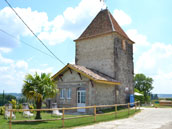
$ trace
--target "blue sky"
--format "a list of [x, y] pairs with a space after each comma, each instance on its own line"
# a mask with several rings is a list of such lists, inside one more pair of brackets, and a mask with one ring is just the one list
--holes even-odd
[[[135, 73], [142, 73], [154, 79], [154, 88], [153, 93], [172, 93], [172, 52], [171, 35], [172, 25], [171, 27], [172, 19], [171, 15], [172, 9], [171, 7], [172, 1], [168, 0], [146, 0], [142, 1], [134, 0], [105, 0], [108, 8], [117, 21], [132, 40], [135, 41], [134, 50], [134, 57]], [[99, 0], [65, 0], [61, 1], [53, 0], [49, 1], [35, 0], [8, 0], [18, 13], [40, 38], [55, 54], [58, 57], [65, 63], [74, 63], [75, 57], [75, 43], [72, 41], [77, 38], [101, 9], [102, 5]], [[29, 47], [21, 42], [21, 40], [49, 54], [48, 52], [28, 30], [7, 5], [4, 0], [1, 0], [0, 5], [0, 29], [5, 31], [16, 37], [14, 39], [1, 32], [0, 33], [0, 93], [4, 90], [7, 92], [21, 92], [24, 77], [27, 73], [42, 72], [50, 72], [54, 74], [64, 66], [54, 58], [41, 53]]]

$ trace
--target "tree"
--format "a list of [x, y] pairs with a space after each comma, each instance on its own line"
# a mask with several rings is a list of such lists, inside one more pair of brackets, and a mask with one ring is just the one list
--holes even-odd
[[135, 101], [140, 101], [141, 105], [142, 104], [146, 101], [144, 101], [144, 96], [142, 96], [143, 94], [144, 93], [138, 90], [139, 89], [134, 88], [134, 92], [142, 94], [141, 96], [135, 95], [134, 98], [135, 96]]
[[152, 88], [153, 90], [152, 82], [153, 84], [153, 79], [149, 77], [147, 77], [143, 74], [136, 74], [134, 78], [134, 87], [139, 90], [139, 91], [143, 93], [144, 97], [144, 101], [149, 102], [150, 100], [150, 95]]
[[[25, 78], [24, 83], [22, 90], [22, 93], [25, 97], [26, 95], [26, 98], [30, 100], [34, 100], [36, 105], [37, 110], [38, 109], [41, 109], [43, 100], [45, 100], [47, 98], [52, 98], [56, 95], [57, 91], [57, 88], [54, 82], [50, 76], [50, 74], [43, 73], [42, 72], [40, 76], [36, 73], [32, 76], [31, 74], [27, 74]], [[37, 111], [36, 118], [34, 119], [41, 119], [41, 116], [40, 111]]]
[[4, 105], [5, 101], [5, 94], [3, 89], [3, 101], [2, 105]]
[[2, 106], [7, 103], [13, 99], [17, 100], [16, 99], [16, 97], [12, 95], [10, 95], [0, 94], [0, 106]]

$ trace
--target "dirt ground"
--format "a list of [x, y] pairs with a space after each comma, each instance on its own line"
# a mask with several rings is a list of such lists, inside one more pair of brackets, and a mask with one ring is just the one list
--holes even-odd
[[125, 119], [111, 121], [107, 122], [103, 122], [92, 125], [82, 127], [78, 127], [74, 129], [172, 129], [172, 108], [144, 108], [141, 112], [129, 118]]

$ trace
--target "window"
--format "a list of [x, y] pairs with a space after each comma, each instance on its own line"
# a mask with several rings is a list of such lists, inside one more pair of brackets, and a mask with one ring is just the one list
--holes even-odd
[[118, 58], [118, 50], [116, 46], [115, 49], [114, 53], [116, 58]]
[[64, 99], [65, 97], [65, 89], [60, 89], [60, 99]]
[[71, 99], [71, 88], [68, 88], [67, 91], [67, 99]]
[[122, 40], [122, 46], [123, 50], [126, 50], [126, 44], [125, 40]]

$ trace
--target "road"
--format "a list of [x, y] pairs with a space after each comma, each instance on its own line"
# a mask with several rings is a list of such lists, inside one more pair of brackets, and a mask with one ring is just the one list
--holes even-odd
[[76, 127], [75, 129], [172, 129], [172, 108], [144, 108], [141, 112], [129, 118], [118, 120], [111, 121], [107, 122], [103, 122], [92, 125], [80, 127]]

